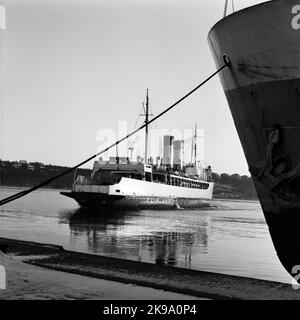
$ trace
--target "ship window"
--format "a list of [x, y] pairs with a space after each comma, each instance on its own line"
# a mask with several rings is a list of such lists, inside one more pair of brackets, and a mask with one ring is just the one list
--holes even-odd
[[203, 189], [208, 189], [209, 185], [210, 184], [203, 183]]
[[112, 184], [111, 179], [111, 172], [109, 171], [103, 171], [99, 170], [93, 175], [92, 180], [92, 184], [104, 185], [108, 185]]
[[92, 180], [92, 184], [103, 185], [111, 185], [119, 183], [121, 181], [122, 177], [132, 178], [133, 179], [142, 180], [142, 176], [140, 173], [132, 172], [128, 172], [116, 171], [112, 172], [109, 170], [99, 170], [93, 175]]

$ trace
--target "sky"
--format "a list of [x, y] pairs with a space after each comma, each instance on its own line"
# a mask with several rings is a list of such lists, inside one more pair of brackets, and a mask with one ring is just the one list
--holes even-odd
[[[222, 18], [225, 1], [217, 0], [12, 0], [0, 2], [6, 9], [6, 30], [0, 30], [0, 118], [0, 159], [38, 161], [43, 163], [69, 166], [74, 165], [103, 148], [126, 129], [133, 129], [138, 116], [142, 111], [142, 103], [145, 99], [146, 89], [149, 88], [151, 113], [157, 114], [188, 92], [216, 70], [207, 40], [209, 29]], [[219, 79], [216, 77], [206, 85], [157, 122], [153, 129], [169, 131], [176, 128], [178, 133], [194, 129], [195, 122], [201, 133], [200, 152], [205, 164], [211, 165], [215, 172], [249, 174], [246, 162]], [[235, 11], [262, 1], [234, 0]], [[118, 152], [120, 156], [128, 151], [128, 145]], [[190, 141], [186, 141], [188, 158]], [[152, 153], [160, 152], [152, 147]], [[140, 116], [137, 123], [143, 123]], [[134, 156], [139, 151], [135, 147]]]

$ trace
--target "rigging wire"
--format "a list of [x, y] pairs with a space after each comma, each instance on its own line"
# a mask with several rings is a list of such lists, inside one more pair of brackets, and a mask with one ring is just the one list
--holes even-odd
[[[140, 118], [141, 114], [138, 114], [134, 125], [132, 129], [133, 131], [137, 126], [138, 122]], [[142, 107], [144, 111], [144, 106], [142, 102]]]
[[224, 64], [212, 74], [203, 81], [189, 92], [174, 103], [170, 106], [154, 117], [146, 123], [145, 123], [122, 138], [116, 141], [104, 149], [93, 155], [89, 157], [85, 160], [72, 167], [61, 173], [51, 178], [50, 178], [39, 184], [26, 190], [20, 192], [6, 198], [0, 200], [0, 206], [8, 203], [18, 199], [38, 189], [67, 174], [78, 168], [100, 155], [106, 152], [112, 148], [117, 146], [122, 142], [126, 140], [141, 130], [145, 128], [145, 126], [150, 124], [154, 122], [172, 109], [192, 94], [205, 84], [216, 75], [226, 67], [230, 66], [230, 62], [227, 56], [225, 55], [223, 56]]
[[228, 4], [228, 0], [225, 0], [225, 5], [224, 9], [223, 18], [226, 17], [227, 13]]
[[[136, 120], [133, 127], [132, 127], [131, 131], [135, 129], [136, 129], [137, 126], [140, 118], [142, 116], [140, 115], [142, 114], [138, 113]], [[132, 148], [134, 148], [134, 142], [132, 142], [130, 143], [129, 141], [128, 145], [130, 146], [129, 149]], [[144, 105], [142, 101], [142, 106], [141, 108], [143, 112], [144, 109]]]
[[[230, 1], [226, 0], [225, 1], [225, 5], [224, 9], [223, 18], [226, 17], [227, 13], [228, 9], [229, 10], [228, 6], [228, 2]], [[231, 0], [231, 5], [233, 14], [235, 11], [234, 0]]]

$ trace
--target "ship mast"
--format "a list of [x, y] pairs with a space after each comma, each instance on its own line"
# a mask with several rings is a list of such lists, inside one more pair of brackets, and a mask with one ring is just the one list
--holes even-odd
[[192, 135], [191, 150], [191, 165], [193, 165], [193, 163], [196, 167], [197, 161], [197, 124], [195, 124], [195, 132], [193, 136]]
[[149, 112], [149, 98], [148, 93], [149, 89], [147, 89], [146, 100], [145, 117], [145, 125], [146, 123], [145, 130], [145, 162], [147, 165], [148, 161], [148, 130]]
[[193, 152], [194, 146], [193, 148], [194, 144], [194, 136], [192, 136], [191, 141], [191, 159], [190, 163], [192, 166], [193, 162]]
[[197, 164], [197, 124], [195, 124], [195, 128], [194, 143], [194, 155], [195, 167]]

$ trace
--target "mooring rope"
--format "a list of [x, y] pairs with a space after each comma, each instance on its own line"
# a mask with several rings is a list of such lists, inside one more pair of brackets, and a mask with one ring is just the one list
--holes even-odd
[[150, 120], [131, 132], [129, 134], [118, 140], [106, 148], [95, 154], [91, 156], [85, 160], [76, 165], [57, 175], [51, 178], [50, 178], [39, 184], [26, 190], [20, 192], [6, 198], [0, 200], [0, 206], [6, 204], [24, 196], [42, 187], [63, 176], [69, 173], [83, 165], [98, 156], [106, 152], [110, 149], [116, 146], [129, 138], [144, 128], [161, 117], [172, 109], [177, 105], [188, 97], [201, 87], [226, 67], [230, 65], [228, 57], [224, 55], [223, 59], [224, 63], [220, 68], [184, 96], [178, 100], [159, 114]]

